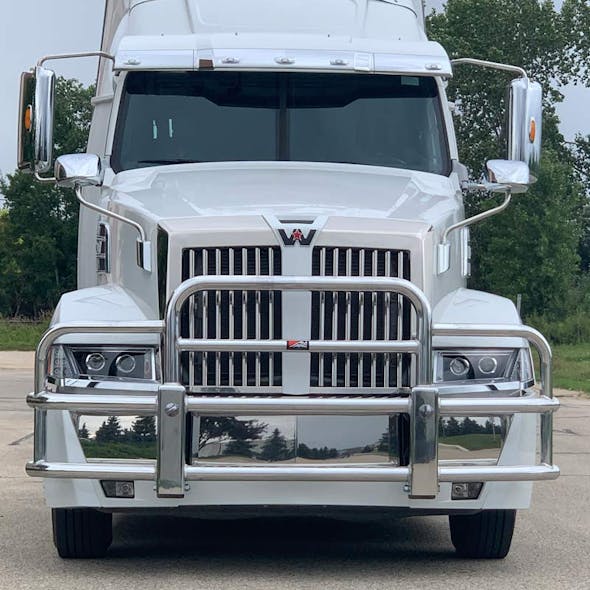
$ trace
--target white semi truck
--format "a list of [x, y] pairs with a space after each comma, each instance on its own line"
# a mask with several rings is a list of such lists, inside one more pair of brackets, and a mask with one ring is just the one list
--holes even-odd
[[[36, 353], [35, 391], [27, 399], [35, 414], [34, 458], [27, 466], [28, 475], [44, 478], [46, 499], [52, 511], [55, 548], [63, 558], [103, 556], [112, 542], [112, 513], [178, 511], [200, 515], [314, 513], [324, 514], [449, 515], [452, 542], [461, 556], [502, 559], [509, 551], [517, 511], [530, 506], [533, 481], [557, 478], [559, 471], [552, 461], [552, 415], [559, 405], [552, 397], [550, 348], [540, 333], [523, 325], [512, 301], [465, 288], [470, 269], [469, 225], [501, 211], [534, 180], [541, 142], [541, 89], [521, 68], [471, 59], [450, 61], [442, 46], [426, 38], [421, 0], [108, 0], [101, 51], [68, 56], [47, 56], [22, 77], [19, 163], [43, 181], [74, 188], [81, 204], [78, 261], [78, 290], [63, 296]], [[487, 67], [510, 71], [507, 159], [488, 162], [484, 180], [470, 183], [458, 155], [446, 85], [456, 67]], [[54, 72], [45, 66], [51, 60], [91, 55], [100, 59], [88, 153], [58, 157], [52, 178]], [[504, 193], [503, 205], [465, 220], [463, 197], [469, 189]], [[540, 355], [539, 387], [535, 387], [531, 350]]]

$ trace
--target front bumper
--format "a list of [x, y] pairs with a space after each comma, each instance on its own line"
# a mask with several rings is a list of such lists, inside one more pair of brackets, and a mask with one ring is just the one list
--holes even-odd
[[[398, 279], [369, 279], [289, 277], [205, 277], [186, 281], [175, 292], [169, 304], [165, 322], [74, 324], [53, 326], [43, 338], [38, 348], [36, 371], [36, 392], [26, 399], [36, 414], [34, 461], [27, 465], [27, 472], [33, 476], [61, 479], [154, 481], [158, 498], [184, 498], [190, 482], [360, 482], [401, 483], [410, 499], [435, 499], [439, 493], [441, 482], [513, 482], [555, 479], [560, 471], [552, 462], [552, 415], [560, 406], [551, 394], [551, 351], [544, 338], [533, 329], [523, 326], [490, 326], [432, 325], [430, 309], [424, 294], [409, 282]], [[325, 291], [379, 291], [399, 294], [410, 299], [416, 313], [416, 339], [404, 341], [310, 341], [303, 350], [293, 350], [287, 341], [181, 339], [179, 335], [180, 311], [189, 297], [199, 291], [223, 289]], [[410, 418], [409, 465], [388, 464], [370, 465], [284, 465], [188, 463], [185, 438], [188, 414], [200, 416], [384, 416], [407, 414]], [[244, 350], [304, 354], [310, 352], [401, 352], [416, 355], [419, 384], [406, 397], [394, 392], [386, 395], [307, 395], [249, 396], [220, 394], [196, 397], [188, 394], [180, 383], [179, 356], [185, 350], [229, 351]], [[50, 347], [62, 334], [163, 333], [164, 384], [140, 385], [130, 391], [121, 392], [102, 383], [100, 393], [49, 392], [45, 390], [46, 358]], [[503, 392], [500, 397], [490, 397], [489, 388], [475, 387], [465, 391], [432, 384], [432, 339], [434, 335], [459, 336], [468, 338], [508, 336], [526, 339], [541, 355], [542, 393]], [[47, 412], [57, 410], [86, 415], [155, 416], [158, 424], [157, 461], [65, 462], [47, 461]], [[513, 416], [518, 414], [537, 414], [541, 416], [540, 441], [540, 460], [537, 464], [513, 465], [448, 464], [439, 460], [439, 420], [446, 416]]]

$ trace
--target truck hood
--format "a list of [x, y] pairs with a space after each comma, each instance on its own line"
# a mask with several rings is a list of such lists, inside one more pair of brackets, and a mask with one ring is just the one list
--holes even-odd
[[166, 225], [174, 225], [172, 220], [196, 217], [211, 217], [243, 215], [286, 216], [302, 218], [331, 216], [405, 220], [437, 225], [457, 213], [460, 191], [456, 180], [444, 176], [412, 171], [358, 165], [286, 162], [241, 162], [173, 165], [126, 171], [105, 179], [105, 189], [112, 189], [113, 204], [117, 210], [134, 212], [158, 222], [167, 220]]

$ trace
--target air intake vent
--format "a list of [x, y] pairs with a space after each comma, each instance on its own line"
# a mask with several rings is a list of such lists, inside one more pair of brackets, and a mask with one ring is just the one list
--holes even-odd
[[[181, 336], [187, 338], [232, 339], [259, 339], [264, 340], [281, 338], [281, 293], [270, 291], [206, 291], [190, 298], [183, 311], [181, 322]], [[191, 353], [182, 353], [181, 362], [184, 384], [194, 391], [218, 387], [242, 388], [254, 387], [258, 389], [268, 387], [278, 387], [282, 385], [282, 366], [280, 353]], [[182, 270], [183, 280], [205, 275], [248, 275], [281, 276], [281, 252], [279, 247], [233, 247], [229, 248], [207, 248], [187, 249], [183, 251]]]
[[[312, 294], [312, 339], [327, 340], [401, 340], [410, 338], [412, 329], [412, 308], [410, 302], [401, 296], [374, 292], [340, 292], [336, 293], [321, 292]], [[412, 379], [412, 355], [400, 354], [348, 354], [314, 353], [312, 357], [310, 386], [318, 388], [355, 388], [374, 389], [410, 387]], [[313, 252], [313, 276], [395, 277], [411, 280], [409, 251], [372, 249], [316, 247]]]

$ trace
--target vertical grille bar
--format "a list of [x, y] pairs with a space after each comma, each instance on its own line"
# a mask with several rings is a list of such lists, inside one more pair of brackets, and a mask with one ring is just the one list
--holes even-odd
[[[281, 320], [281, 292], [206, 291], [190, 297], [183, 313], [182, 336], [192, 338], [241, 339], [282, 339]], [[277, 387], [282, 385], [282, 372], [281, 353], [192, 352], [181, 355], [183, 384], [193, 388], [206, 387]], [[278, 247], [227, 247], [221, 248], [196, 248], [183, 250], [182, 279], [186, 280], [197, 276], [216, 275], [249, 275], [268, 276], [281, 274], [281, 253]]]
[[[312, 301], [312, 338], [324, 340], [396, 340], [409, 339], [415, 328], [415, 322], [410, 304], [402, 296], [373, 292], [344, 292], [340, 293], [314, 293]], [[376, 389], [410, 387], [415, 370], [411, 355], [378, 353], [348, 354], [314, 353], [312, 357], [311, 386], [316, 387], [353, 389], [358, 388]], [[410, 256], [409, 251], [328, 247], [315, 247], [313, 254], [312, 272], [314, 276], [343, 276], [411, 278], [410, 267]]]

